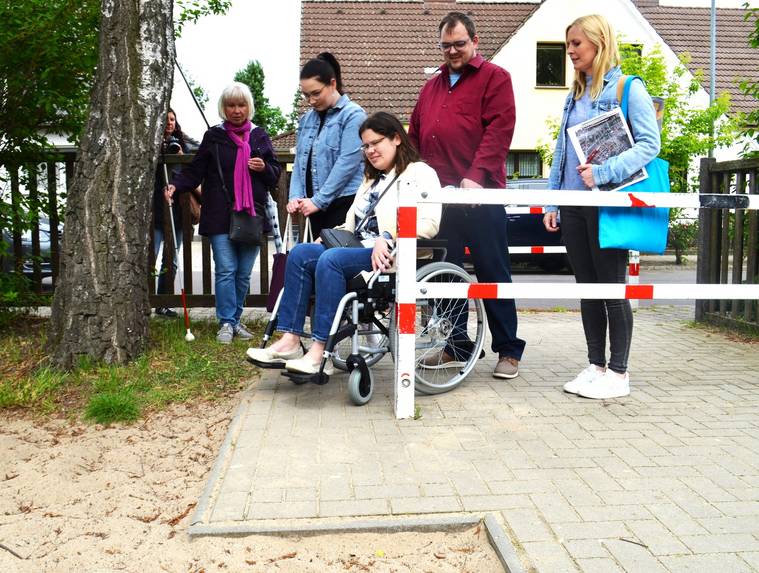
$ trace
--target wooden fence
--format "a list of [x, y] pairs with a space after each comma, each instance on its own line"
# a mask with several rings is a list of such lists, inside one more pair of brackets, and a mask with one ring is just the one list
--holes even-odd
[[[7, 243], [1, 271], [24, 272], [31, 282], [33, 291], [40, 293], [51, 290], [58, 281], [61, 238], [59, 230], [62, 196], [68, 191], [74, 171], [75, 150], [46, 155], [41, 161], [26, 165], [2, 164], [9, 182], [12, 209], [7, 209], [7, 218], [0, 218], [0, 228]], [[213, 283], [210, 242], [204, 236], [200, 241], [201, 256], [200, 268], [194, 268], [191, 248], [181, 248], [183, 276], [188, 307], [214, 307]], [[258, 285], [251, 285], [253, 293], [246, 298], [246, 306], [265, 306], [269, 284], [268, 245], [263, 244], [258, 260], [260, 272]], [[284, 208], [287, 200], [290, 174], [285, 167], [293, 161], [292, 154], [280, 153], [277, 157], [283, 166], [282, 175], [274, 192], [283, 226], [286, 215]], [[190, 246], [195, 238], [185, 194], [179, 200], [183, 207], [183, 245]], [[181, 296], [177, 293], [168, 294], [150, 294], [150, 306], [181, 307]], [[166, 263], [170, 263], [174, 255], [170, 219], [166, 217], [164, 223], [164, 246], [163, 253]], [[193, 156], [188, 154], [183, 156], [166, 156], [166, 162], [170, 170], [177, 164], [189, 163]], [[31, 223], [25, 223], [13, 214], [22, 203]], [[149, 253], [151, 269], [155, 269], [152, 226], [151, 226]], [[195, 288], [191, 277], [200, 270], [200, 289]], [[45, 235], [45, 224], [40, 225], [40, 218], [48, 220], [49, 234], [49, 247]], [[149, 277], [149, 292], [154, 293], [156, 278], [152, 273]], [[166, 284], [174, 285], [173, 271], [170, 271]], [[295, 223], [300, 228], [301, 220]], [[165, 264], [169, 270], [172, 264]]]
[[[699, 218], [697, 283], [739, 284], [759, 282], [759, 215], [757, 211], [715, 209], [700, 209]], [[758, 194], [759, 158], [747, 160], [718, 162], [712, 158], [702, 158], [700, 168], [700, 193], [737, 194]], [[696, 302], [696, 320], [733, 325], [747, 325], [759, 327], [759, 311], [756, 300], [709, 300]]]

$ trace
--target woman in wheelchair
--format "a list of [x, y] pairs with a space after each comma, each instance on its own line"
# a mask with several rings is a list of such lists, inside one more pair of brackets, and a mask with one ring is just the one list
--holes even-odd
[[[299, 244], [288, 254], [284, 288], [278, 312], [277, 329], [283, 336], [268, 348], [249, 348], [246, 355], [253, 361], [268, 364], [284, 364], [287, 371], [311, 375], [318, 372], [331, 325], [341, 299], [346, 293], [346, 282], [362, 271], [389, 270], [393, 264], [391, 253], [396, 236], [398, 199], [396, 189], [440, 189], [440, 183], [434, 170], [419, 160], [419, 156], [398, 119], [387, 112], [378, 112], [367, 118], [359, 128], [364, 158], [364, 178], [344, 223], [336, 228], [351, 231], [362, 246], [327, 248], [320, 242]], [[419, 238], [431, 239], [437, 234], [441, 213], [440, 204], [420, 204], [418, 209], [417, 234]], [[313, 343], [305, 355], [299, 358], [305, 319], [312, 293], [316, 295], [311, 327]], [[323, 372], [329, 376], [335, 371], [329, 363]]]

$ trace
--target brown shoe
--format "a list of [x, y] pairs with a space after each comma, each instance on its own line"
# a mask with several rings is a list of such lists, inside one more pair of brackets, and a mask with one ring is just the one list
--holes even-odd
[[498, 362], [494, 370], [493, 375], [494, 378], [511, 379], [517, 377], [519, 373], [519, 360], [512, 357], [501, 357]]
[[441, 349], [440, 351], [427, 356], [418, 362], [419, 367], [432, 370], [436, 369], [455, 368], [461, 368], [465, 366], [466, 362], [457, 360]]

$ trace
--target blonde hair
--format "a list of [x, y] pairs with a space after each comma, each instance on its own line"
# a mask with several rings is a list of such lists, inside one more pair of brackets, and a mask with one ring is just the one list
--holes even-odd
[[[579, 17], [566, 28], [565, 38], [572, 27], [578, 27], [598, 49], [591, 68], [592, 82], [590, 91], [591, 99], [595, 100], [599, 97], [603, 89], [604, 75], [615, 66], [619, 64], [620, 58], [616, 39], [614, 31], [607, 19], [600, 15], [595, 14]], [[581, 99], [586, 89], [586, 73], [575, 69], [575, 76], [572, 88], [572, 92], [575, 100]]]
[[227, 120], [225, 112], [225, 104], [233, 100], [237, 101], [243, 99], [247, 105], [249, 110], [247, 119], [251, 120], [255, 113], [252, 95], [248, 86], [239, 82], [234, 82], [225, 87], [218, 101], [218, 111], [219, 115], [222, 119]]

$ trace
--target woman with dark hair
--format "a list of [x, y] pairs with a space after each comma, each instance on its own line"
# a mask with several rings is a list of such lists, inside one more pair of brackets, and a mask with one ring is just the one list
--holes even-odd
[[300, 74], [300, 87], [302, 96], [312, 108], [299, 119], [296, 151], [291, 180], [287, 208], [289, 213], [299, 212], [309, 217], [314, 237], [318, 237], [321, 229], [333, 227], [343, 222], [362, 179], [361, 155], [358, 128], [366, 118], [366, 113], [344, 93], [339, 63], [332, 54], [325, 52], [304, 64]]
[[[163, 166], [159, 165], [156, 171], [153, 200], [154, 220], [154, 258], [158, 258], [161, 247], [164, 243], [164, 211], [165, 203], [163, 191], [165, 184]], [[169, 108], [167, 114], [161, 149], [162, 154], [183, 154], [190, 151], [190, 146], [177, 120], [174, 110]], [[183, 238], [182, 227], [182, 211], [180, 205], [176, 204], [173, 208], [173, 215], [176, 232], [177, 250], [181, 247]], [[167, 284], [168, 268], [162, 259], [156, 290], [157, 294], [166, 294], [170, 292]], [[173, 318], [179, 316], [173, 309], [165, 307], [157, 307], [154, 312], [158, 316]], [[175, 250], [172, 264], [173, 272], [176, 272], [178, 254]], [[178, 167], [169, 174], [173, 177], [180, 172]]]
[[218, 112], [224, 123], [208, 129], [193, 160], [166, 189], [165, 196], [170, 202], [175, 192], [188, 192], [203, 183], [203, 200], [198, 233], [209, 238], [214, 262], [216, 315], [220, 326], [216, 339], [219, 343], [230, 344], [234, 337], [248, 341], [254, 337], [240, 321], [249, 287], [252, 269], [259, 252], [259, 246], [229, 240], [231, 211], [244, 211], [261, 217], [265, 233], [271, 229], [264, 213], [268, 193], [267, 188], [276, 184], [282, 170], [275, 156], [270, 138], [264, 129], [251, 123], [255, 111], [250, 89], [245, 84], [234, 82], [224, 89], [218, 101]]
[[[390, 269], [393, 263], [391, 252], [396, 235], [398, 198], [396, 189], [406, 189], [409, 185], [426, 189], [440, 189], [440, 183], [434, 170], [422, 162], [398, 119], [389, 113], [377, 112], [364, 121], [359, 129], [365, 161], [364, 178], [340, 228], [351, 231], [364, 248], [326, 248], [320, 242], [299, 244], [291, 251], [287, 260], [284, 289], [278, 312], [277, 329], [284, 335], [268, 348], [248, 348], [247, 355], [253, 362], [284, 363], [288, 370], [307, 374], [318, 372], [328, 334], [340, 300], [346, 294], [346, 281], [362, 271]], [[437, 234], [441, 212], [441, 205], [421, 204], [418, 209], [417, 233], [420, 238], [432, 238]], [[300, 337], [304, 335], [304, 324], [310, 297], [314, 292], [317, 296], [311, 326], [313, 343], [305, 356], [299, 358]], [[327, 375], [332, 371], [328, 364]]]

